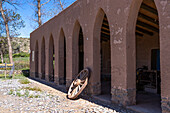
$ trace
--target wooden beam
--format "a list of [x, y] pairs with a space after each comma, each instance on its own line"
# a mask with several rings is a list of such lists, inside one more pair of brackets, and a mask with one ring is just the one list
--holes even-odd
[[143, 3], [142, 2], [141, 8], [146, 10], [156, 15], [158, 15], [158, 14], [157, 10]]
[[105, 34], [109, 36], [110, 36], [110, 33], [103, 31], [100, 32], [104, 34]]
[[106, 30], [109, 34], [110, 30], [108, 28], [104, 27], [102, 27], [101, 30]]
[[105, 21], [104, 19], [103, 24], [104, 24], [108, 26], [109, 26], [109, 25], [108, 21]]
[[102, 24], [102, 27], [104, 27], [108, 29], [109, 29], [109, 26], [104, 24]]
[[104, 36], [106, 35], [101, 34], [101, 41], [106, 41], [106, 42], [110, 40], [110, 37]]
[[149, 35], [152, 36], [153, 36], [153, 32], [148, 31], [148, 30], [143, 29], [139, 27], [136, 27], [136, 30]]
[[141, 26], [156, 32], [159, 32], [159, 29], [153, 26], [138, 20], [137, 23], [137, 25]]
[[110, 38], [110, 35], [109, 35], [102, 33], [101, 32], [101, 37]]
[[143, 37], [144, 35], [140, 33], [136, 32], [136, 35]]
[[107, 33], [110, 34], [110, 31], [109, 30], [102, 29], [100, 30]]
[[109, 26], [109, 24], [104, 22], [103, 22], [102, 26], [103, 25]]
[[159, 26], [159, 21], [146, 15], [139, 12], [138, 17], [142, 18], [155, 24]]

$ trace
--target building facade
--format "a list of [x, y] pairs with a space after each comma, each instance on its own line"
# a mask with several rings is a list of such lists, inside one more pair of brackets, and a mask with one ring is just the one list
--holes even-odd
[[[163, 112], [170, 112], [170, 67], [170, 0], [78, 0], [69, 7], [37, 29], [30, 34], [30, 67], [31, 77], [47, 81], [55, 84], [56, 85], [64, 85], [68, 87], [78, 72], [84, 68], [87, 67], [91, 69], [91, 75], [88, 86], [86, 89], [87, 93], [93, 95], [99, 95], [107, 93], [111, 96], [110, 100], [114, 103], [121, 104], [125, 106], [136, 104], [137, 86], [138, 82], [136, 69], [144, 66], [148, 68], [147, 71], [158, 73], [154, 79], [149, 78], [149, 84], [155, 84], [156, 90], [155, 90], [161, 97], [161, 106]], [[151, 81], [156, 79], [156, 83]], [[153, 89], [149, 89], [150, 92]]]

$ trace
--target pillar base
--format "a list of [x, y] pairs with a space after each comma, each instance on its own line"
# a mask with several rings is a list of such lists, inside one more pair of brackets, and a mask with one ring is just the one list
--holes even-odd
[[64, 81], [65, 83], [64, 78], [65, 77], [59, 77], [59, 83], [60, 85], [64, 85]]
[[42, 77], [42, 73], [39, 73], [38, 75], [40, 80]]
[[41, 75], [41, 79], [44, 80], [45, 80], [45, 73], [42, 73]]
[[112, 102], [123, 106], [134, 105], [136, 104], [136, 89], [124, 89], [116, 88], [112, 88], [111, 91], [112, 96], [111, 100]]
[[161, 100], [162, 106], [161, 104], [162, 108], [162, 113], [170, 113], [170, 98], [168, 97], [162, 97], [162, 102]]
[[54, 82], [54, 77], [53, 79], [54, 75], [49, 75], [49, 80], [50, 82]]
[[66, 89], [70, 89], [69, 88], [72, 82], [72, 80], [67, 79], [66, 82]]
[[30, 72], [30, 77], [35, 78], [35, 72]]
[[54, 78], [54, 83], [57, 85], [59, 85], [59, 78], [57, 77]]
[[45, 75], [45, 81], [49, 82], [49, 75]]
[[30, 77], [35, 78], [39, 78], [39, 76], [40, 74], [36, 72], [31, 72], [30, 75]]
[[95, 83], [91, 84], [90, 83], [86, 86], [88, 87], [84, 89], [87, 90], [85, 92], [90, 95], [99, 95], [101, 92], [101, 85], [102, 84], [98, 83], [93, 84]]

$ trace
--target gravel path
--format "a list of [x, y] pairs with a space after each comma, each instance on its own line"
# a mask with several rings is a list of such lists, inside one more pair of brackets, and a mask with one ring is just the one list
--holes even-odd
[[126, 113], [133, 113], [133, 112], [117, 106], [113, 108], [109, 107], [100, 106], [99, 104], [96, 104], [87, 100], [81, 99], [81, 98], [77, 100], [70, 100], [66, 98], [66, 94], [62, 92], [42, 84], [32, 81], [28, 84], [20, 84], [17, 79], [9, 80], [1, 80], [0, 78], [0, 113], [9, 113], [7, 112], [14, 113], [31, 113], [35, 112], [42, 113], [115, 113], [119, 111], [119, 112]]

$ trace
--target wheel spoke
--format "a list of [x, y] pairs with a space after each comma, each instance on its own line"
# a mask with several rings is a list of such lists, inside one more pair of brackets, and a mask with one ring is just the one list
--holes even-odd
[[75, 88], [75, 93], [74, 94], [76, 95], [78, 91], [78, 87]]
[[79, 91], [81, 88], [80, 84], [78, 87]]
[[87, 85], [88, 75], [89, 74], [88, 69], [85, 69], [83, 70], [76, 76], [69, 89], [68, 93], [68, 97], [71, 99], [75, 99], [83, 90], [86, 86]]

